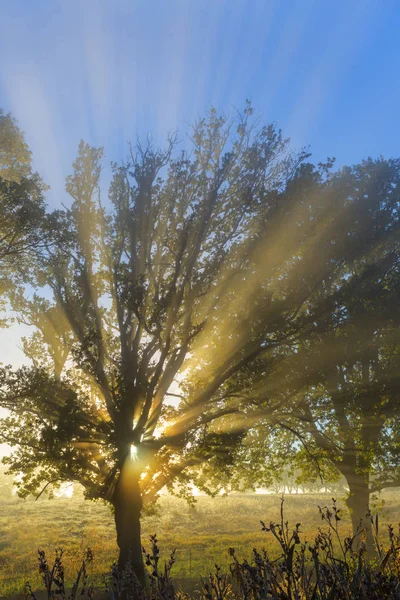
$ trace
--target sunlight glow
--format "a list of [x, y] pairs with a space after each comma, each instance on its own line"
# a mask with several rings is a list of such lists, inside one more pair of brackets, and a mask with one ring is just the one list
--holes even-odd
[[160, 438], [163, 434], [167, 427], [172, 426], [172, 423], [170, 422], [168, 423], [164, 423], [159, 425], [154, 429], [153, 436], [156, 439]]
[[59, 489], [60, 490], [55, 491], [54, 494], [55, 497], [63, 497], [70, 498], [73, 496], [74, 492], [74, 487], [73, 483], [69, 482], [67, 482], [62, 484], [61, 485]]
[[133, 444], [131, 444], [130, 451], [130, 457], [132, 461], [133, 459], [135, 462], [138, 458], [138, 447]]

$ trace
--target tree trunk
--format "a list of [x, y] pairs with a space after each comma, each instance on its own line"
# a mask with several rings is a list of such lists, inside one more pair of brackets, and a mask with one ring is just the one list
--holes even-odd
[[371, 523], [367, 515], [369, 508], [369, 484], [361, 475], [354, 473], [350, 475], [348, 473], [346, 477], [349, 487], [349, 495], [346, 502], [350, 512], [352, 522], [353, 534], [354, 536], [356, 534], [362, 521], [362, 527], [366, 528], [366, 547], [368, 555], [373, 555], [375, 550], [373, 535], [371, 528]]
[[117, 541], [119, 548], [119, 556], [118, 565], [120, 572], [126, 568], [129, 563], [132, 566], [133, 570], [142, 585], [145, 581], [143, 557], [142, 551], [140, 521], [142, 502], [138, 474], [131, 464], [123, 467], [116, 486], [113, 497], [114, 514], [117, 534]]

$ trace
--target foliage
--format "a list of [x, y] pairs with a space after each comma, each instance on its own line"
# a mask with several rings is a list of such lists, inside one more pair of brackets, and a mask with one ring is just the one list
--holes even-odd
[[[2, 369], [3, 403], [13, 414], [2, 422], [1, 438], [18, 448], [8, 460], [12, 472], [24, 472], [18, 488], [25, 495], [65, 481], [76, 481], [83, 485], [88, 498], [104, 498], [113, 504], [117, 524], [121, 513], [138, 520], [143, 497], [152, 501], [163, 486], [179, 476], [188, 483], [205, 461], [216, 470], [232, 465], [245, 432], [209, 430], [209, 424], [241, 408], [225, 392], [230, 378], [265, 350], [265, 331], [274, 347], [288, 336], [281, 324], [293, 309], [294, 299], [274, 301], [272, 320], [270, 292], [260, 290], [243, 323], [251, 334], [247, 337], [238, 329], [222, 352], [214, 354], [214, 364], [207, 363], [207, 385], [195, 383], [200, 373], [187, 364], [199, 350], [195, 344], [203, 335], [214, 334], [216, 313], [224, 310], [220, 298], [233, 298], [243, 273], [252, 282], [268, 207], [276, 213], [276, 196], [307, 156], [289, 154], [287, 140], [272, 126], [261, 127], [253, 122], [250, 104], [232, 123], [212, 110], [192, 131], [193, 152], [173, 156], [175, 140], [171, 138], [165, 151], [139, 145], [124, 165], [114, 165], [107, 208], [99, 198], [102, 151], [81, 142], [73, 173], [65, 186], [72, 199], [72, 206], [47, 217], [53, 228], [45, 246], [36, 251], [36, 293], [32, 302], [16, 294], [13, 302], [22, 319], [38, 328], [32, 340], [24, 342], [25, 348], [35, 359], [36, 367], [12, 374], [8, 368]], [[185, 369], [192, 372], [192, 385], [183, 384], [180, 405], [171, 406], [172, 388]], [[130, 466], [130, 494], [122, 493], [124, 466]], [[54, 361], [54, 373], [43, 367], [43, 356]], [[130, 502], [136, 513], [123, 507]], [[129, 459], [134, 448], [135, 464]]]
[[2, 109], [0, 109], [0, 179], [11, 182], [19, 182], [22, 178], [27, 177], [31, 174], [31, 153], [25, 141], [23, 133], [20, 130], [16, 121], [10, 113], [6, 115]]
[[[310, 239], [310, 231], [299, 255], [296, 277], [302, 279], [311, 262], [306, 260], [306, 253], [313, 252], [315, 267], [323, 273], [327, 263], [341, 262], [339, 279], [326, 278], [319, 293], [321, 300], [315, 307], [308, 300], [301, 310], [309, 325], [280, 352], [265, 356], [248, 370], [247, 377], [239, 382], [234, 390], [237, 395], [242, 387], [257, 386], [264, 393], [254, 400], [266, 410], [266, 417], [257, 423], [257, 433], [251, 433], [248, 453], [241, 460], [242, 479], [256, 480], [264, 477], [263, 470], [295, 468], [302, 470], [304, 480], [317, 479], [328, 482], [344, 476], [350, 489], [349, 504], [353, 509], [355, 529], [362, 512], [367, 508], [369, 492], [399, 484], [399, 404], [399, 333], [400, 317], [398, 299], [400, 282], [399, 273], [399, 221], [400, 161], [379, 159], [346, 168], [331, 176], [308, 206], [310, 218], [319, 228]], [[325, 215], [325, 223], [319, 215], [323, 193], [329, 194], [335, 201], [336, 209]], [[280, 407], [271, 415], [272, 406]]]
[[[147, 470], [141, 488], [151, 497], [170, 479], [189, 467], [211, 457], [218, 445], [220, 455], [216, 462], [221, 465], [241, 439], [234, 434], [223, 435], [203, 432], [189, 450], [186, 431], [199, 428], [197, 407], [203, 402], [196, 395], [185, 402], [191, 409], [180, 408], [180, 429], [162, 437], [154, 435], [158, 421], [178, 416], [171, 406], [165, 406], [171, 384], [188, 356], [194, 340], [204, 327], [206, 318], [202, 299], [208, 295], [212, 301], [215, 286], [221, 285], [220, 268], [224, 263], [229, 264], [254, 226], [262, 199], [271, 187], [282, 185], [289, 168], [293, 168], [302, 157], [290, 158], [286, 151], [287, 143], [272, 126], [257, 130], [250, 123], [252, 109], [248, 106], [238, 121], [236, 138], [230, 139], [232, 124], [212, 111], [193, 130], [194, 157], [184, 154], [172, 160], [173, 139], [165, 152], [139, 146], [124, 166], [114, 166], [114, 178], [110, 189], [111, 213], [107, 212], [97, 199], [102, 152], [81, 143], [74, 174], [67, 179], [67, 190], [73, 199], [72, 209], [53, 214], [54, 243], [38, 256], [37, 285], [46, 285], [46, 294], [53, 293], [53, 303], [36, 295], [32, 303], [18, 297], [15, 304], [23, 320], [38, 327], [34, 336], [24, 347], [40, 368], [44, 357], [52, 359], [58, 379], [68, 356], [72, 367], [58, 387], [60, 398], [64, 392], [76, 406], [88, 407], [92, 417], [75, 429], [70, 419], [69, 439], [59, 430], [62, 419], [64, 429], [66, 405], [57, 416], [53, 409], [44, 411], [40, 425], [36, 408], [32, 406], [34, 395], [45, 397], [36, 387], [41, 380], [46, 391], [52, 387], [52, 379], [46, 385], [44, 373], [31, 371], [31, 388], [19, 386], [15, 394], [11, 388], [19, 378], [28, 384], [29, 372], [22, 372], [6, 386], [4, 401], [11, 410], [7, 397], [19, 397], [13, 421], [5, 421], [2, 435], [11, 443], [16, 439], [9, 427], [23, 426], [25, 431], [35, 431], [35, 453], [29, 453], [28, 444], [18, 451], [25, 464], [27, 492], [44, 480], [33, 475], [35, 466], [45, 465], [48, 472], [50, 454], [59, 456], [52, 466], [52, 479], [65, 480], [66, 476], [84, 484], [88, 496], [112, 499], [115, 482], [133, 443], [138, 447], [141, 470]], [[92, 473], [87, 477], [73, 468], [64, 468], [77, 453]], [[206, 394], [208, 404], [213, 405], [213, 392], [228, 376], [216, 377]], [[176, 463], [177, 449], [183, 453], [182, 465]], [[233, 357], [239, 367], [243, 349]], [[169, 168], [164, 181], [157, 174]], [[69, 351], [60, 357], [60, 347]], [[49, 453], [50, 430], [53, 450]], [[207, 421], [219, 416], [210, 414]]]
[[[37, 173], [32, 172], [31, 165], [31, 154], [24, 139], [24, 136], [11, 114], [6, 115], [0, 108], [0, 308], [4, 311], [7, 301], [16, 291], [15, 286], [29, 280], [33, 250], [44, 244], [48, 227], [46, 223], [45, 215], [44, 194], [46, 187]], [[7, 324], [3, 319], [2, 324]]]

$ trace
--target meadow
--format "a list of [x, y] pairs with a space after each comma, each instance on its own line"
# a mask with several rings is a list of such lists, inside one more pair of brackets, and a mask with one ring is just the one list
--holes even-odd
[[[31, 500], [10, 499], [0, 501], [0, 598], [10, 598], [22, 592], [26, 581], [31, 583], [33, 589], [41, 589], [42, 585], [37, 568], [37, 548], [44, 548], [50, 562], [57, 547], [63, 547], [67, 580], [75, 576], [85, 549], [90, 546], [94, 554], [94, 560], [90, 567], [90, 577], [98, 589], [102, 587], [102, 577], [109, 572], [117, 553], [113, 517], [108, 507], [98, 502], [89, 502], [80, 497]], [[268, 545], [268, 552], [278, 555], [278, 548], [261, 530], [260, 519], [267, 523], [280, 519], [280, 497], [274, 494], [258, 495], [253, 494], [211, 498], [199, 496], [194, 507], [182, 500], [168, 496], [161, 497], [156, 514], [143, 518], [143, 543], [147, 547], [150, 534], [157, 533], [163, 558], [167, 558], [172, 550], [176, 547], [176, 563], [173, 568], [173, 577], [184, 588], [191, 589], [200, 578], [213, 570], [216, 563], [226, 569], [232, 560], [227, 551], [233, 546], [240, 558], [250, 557], [253, 547], [260, 549]], [[285, 517], [293, 527], [299, 521], [305, 539], [312, 539], [323, 524], [317, 507], [331, 504], [332, 494], [294, 494], [285, 496]], [[381, 493], [379, 507], [381, 532], [389, 522], [397, 526], [400, 520], [400, 493], [395, 491]], [[351, 530], [343, 499], [338, 498], [338, 503], [343, 510], [343, 518], [339, 526], [344, 536]]]

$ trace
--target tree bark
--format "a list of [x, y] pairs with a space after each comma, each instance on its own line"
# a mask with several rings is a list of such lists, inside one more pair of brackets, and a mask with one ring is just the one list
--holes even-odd
[[365, 541], [368, 555], [373, 555], [375, 551], [374, 541], [371, 527], [371, 523], [367, 515], [369, 508], [369, 482], [357, 473], [346, 474], [346, 479], [349, 486], [349, 494], [346, 502], [350, 511], [353, 533], [354, 536], [362, 522], [362, 527], [366, 528], [366, 537]]
[[145, 584], [145, 576], [141, 540], [141, 531], [140, 520], [142, 505], [142, 500], [140, 491], [138, 474], [132, 464], [126, 464], [122, 469], [116, 485], [113, 497], [114, 514], [117, 536], [117, 541], [119, 548], [119, 555], [118, 566], [121, 573], [130, 563], [133, 570], [141, 584]]

